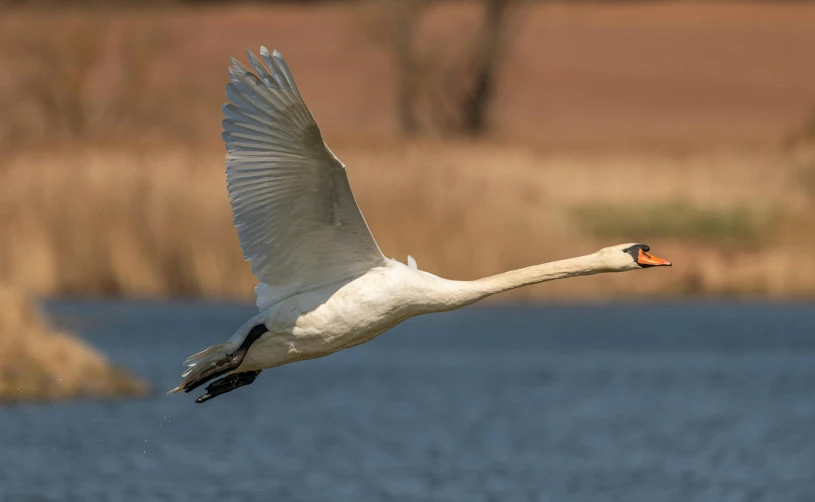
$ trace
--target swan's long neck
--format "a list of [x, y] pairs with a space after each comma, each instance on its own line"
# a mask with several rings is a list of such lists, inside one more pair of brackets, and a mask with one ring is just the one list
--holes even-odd
[[613, 271], [597, 255], [593, 254], [519, 269], [472, 281], [445, 281], [445, 286], [440, 288], [438, 300], [442, 310], [455, 309], [475, 302], [495, 294], [525, 286], [554, 280]]

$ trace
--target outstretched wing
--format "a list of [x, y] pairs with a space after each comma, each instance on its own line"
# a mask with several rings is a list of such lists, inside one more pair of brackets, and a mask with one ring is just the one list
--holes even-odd
[[323, 141], [319, 128], [301, 96], [288, 65], [277, 51], [272, 54], [264, 47], [260, 49], [268, 68], [249, 51], [248, 55], [254, 74], [233, 58], [226, 93], [230, 103], [224, 105], [223, 136], [227, 150], [227, 183], [236, 227], [245, 259], [251, 261], [253, 273], [265, 284], [258, 290], [260, 307], [262, 296], [285, 297], [362, 275], [370, 269], [384, 264], [385, 260], [368, 228], [352, 193], [344, 166]]

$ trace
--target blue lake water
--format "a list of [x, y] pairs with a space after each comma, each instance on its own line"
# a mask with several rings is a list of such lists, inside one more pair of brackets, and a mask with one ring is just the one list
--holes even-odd
[[200, 501], [383, 501], [724, 502], [735, 501], [802, 502], [815, 500], [815, 309], [809, 306], [716, 303], [702, 304], [511, 307], [478, 307], [413, 319], [369, 343], [320, 359], [264, 371], [254, 384], [200, 405], [192, 402], [199, 393], [168, 397], [161, 393], [177, 384], [183, 359], [208, 345], [223, 341], [255, 311], [252, 306], [196, 303], [57, 302], [46, 305], [56, 321], [82, 335], [116, 361], [149, 380], [158, 393], [145, 399], [10, 406], [0, 409], [0, 501]]

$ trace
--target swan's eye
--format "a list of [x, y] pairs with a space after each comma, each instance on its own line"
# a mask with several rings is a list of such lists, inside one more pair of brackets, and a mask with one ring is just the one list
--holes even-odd
[[631, 248], [625, 248], [627, 249], [623, 249], [622, 252], [624, 253], [628, 253], [630, 249]]

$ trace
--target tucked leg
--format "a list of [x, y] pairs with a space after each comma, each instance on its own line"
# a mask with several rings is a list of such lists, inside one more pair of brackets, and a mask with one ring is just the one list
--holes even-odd
[[241, 365], [251, 345], [265, 333], [268, 331], [265, 325], [261, 324], [253, 327], [239, 347], [232, 353], [212, 364], [211, 367], [204, 372], [197, 378], [184, 385], [184, 391], [188, 393], [207, 382], [236, 369]]
[[220, 395], [231, 391], [243, 386], [250, 385], [257, 377], [261, 373], [261, 369], [255, 371], [251, 371], [232, 374], [215, 381], [207, 386], [205, 394], [196, 399], [195, 403], [202, 403]]

